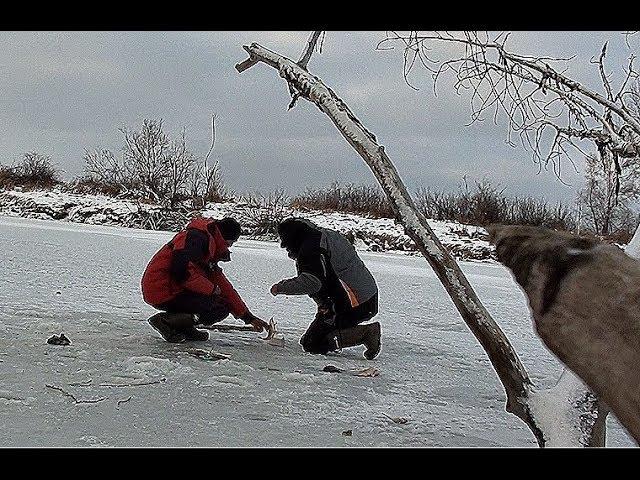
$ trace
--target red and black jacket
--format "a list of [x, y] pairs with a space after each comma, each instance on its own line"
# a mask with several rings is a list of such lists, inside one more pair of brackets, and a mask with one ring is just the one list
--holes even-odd
[[229, 305], [232, 314], [237, 318], [244, 316], [248, 310], [242, 299], [217, 264], [220, 261], [229, 261], [230, 254], [225, 241], [215, 224], [215, 220], [203, 218], [195, 218], [187, 225], [186, 229], [176, 234], [172, 240], [156, 253], [147, 266], [141, 282], [142, 292], [145, 302], [156, 307], [172, 299], [181, 292], [187, 290], [205, 295], [219, 294]]

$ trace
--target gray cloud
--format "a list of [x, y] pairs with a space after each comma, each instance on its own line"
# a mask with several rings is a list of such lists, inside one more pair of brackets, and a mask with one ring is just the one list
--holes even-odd
[[[145, 118], [163, 118], [168, 132], [176, 134], [184, 126], [193, 151], [204, 156], [209, 147], [209, 115], [218, 113], [218, 143], [216, 149], [227, 184], [237, 191], [267, 191], [284, 186], [291, 194], [310, 186], [325, 186], [333, 180], [374, 183], [372, 174], [325, 116], [313, 106], [301, 100], [295, 109], [286, 111], [290, 99], [286, 87], [273, 69], [260, 65], [239, 76], [233, 66], [247, 56], [240, 46], [256, 41], [283, 54], [298, 58], [309, 32], [1, 32], [0, 45], [0, 162], [8, 163], [32, 149], [51, 155], [69, 178], [82, 172], [84, 150], [99, 147], [118, 149], [121, 143], [120, 126], [136, 127]], [[322, 54], [313, 56], [310, 69], [332, 87], [384, 144], [410, 189], [422, 187], [453, 189], [466, 174], [469, 179], [489, 178], [502, 184], [508, 194], [525, 194], [571, 201], [582, 177], [566, 168], [562, 178], [572, 186], [563, 186], [550, 171], [538, 172], [527, 151], [505, 145], [506, 128], [489, 121], [469, 127], [469, 98], [454, 94], [445, 80], [434, 97], [427, 73], [416, 71], [411, 80], [421, 89], [414, 92], [402, 79], [402, 51], [374, 51], [384, 32], [328, 32]], [[597, 72], [589, 60], [610, 39], [610, 65], [619, 68], [630, 53], [620, 32], [517, 32], [512, 35], [513, 49], [533, 53], [577, 55], [568, 72], [597, 87]]]

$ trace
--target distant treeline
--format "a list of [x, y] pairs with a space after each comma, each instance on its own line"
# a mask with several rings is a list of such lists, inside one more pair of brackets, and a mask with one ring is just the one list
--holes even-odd
[[[45, 189], [58, 186], [69, 192], [101, 194], [122, 198], [134, 198], [143, 202], [157, 204], [167, 208], [187, 207], [197, 210], [209, 202], [242, 201], [261, 207], [259, 223], [263, 223], [265, 231], [271, 231], [283, 215], [283, 208], [287, 207], [349, 213], [380, 218], [394, 218], [393, 209], [379, 186], [333, 183], [323, 188], [308, 189], [291, 199], [281, 190], [265, 195], [237, 195], [225, 186], [216, 163], [208, 164], [187, 150], [184, 131], [178, 140], [173, 141], [163, 132], [162, 121], [145, 120], [140, 131], [121, 130], [124, 136], [124, 144], [121, 157], [116, 157], [110, 150], [100, 149], [84, 152], [85, 167], [83, 175], [69, 182], [62, 181], [49, 156], [34, 152], [26, 153], [18, 163], [12, 166], [0, 166], [0, 188], [9, 189], [19, 186], [25, 189]], [[414, 195], [415, 203], [422, 214], [431, 219], [483, 226], [495, 223], [540, 226], [577, 233], [591, 233], [610, 241], [625, 243], [631, 238], [638, 223], [638, 217], [625, 205], [615, 205], [607, 211], [607, 229], [603, 232], [601, 215], [595, 215], [593, 197], [589, 208], [571, 207], [560, 202], [551, 204], [544, 200], [531, 197], [507, 197], [500, 188], [486, 179], [469, 184], [465, 179], [455, 192], [436, 191], [429, 188], [419, 188]]]

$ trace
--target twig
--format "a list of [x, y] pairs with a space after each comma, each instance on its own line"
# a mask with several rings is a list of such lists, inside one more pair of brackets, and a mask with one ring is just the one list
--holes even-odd
[[306, 69], [306, 68], [320, 36], [322, 33], [322, 31], [314, 31], [309, 38], [307, 45], [300, 60], [297, 62], [299, 66]]
[[83, 382], [79, 382], [69, 383], [69, 386], [90, 386], [92, 383], [92, 379], [88, 379], [90, 380]]
[[226, 360], [230, 358], [230, 356], [226, 354], [218, 353], [213, 351], [213, 347], [208, 351], [201, 349], [193, 349], [187, 352], [191, 355], [201, 360], [211, 361]]
[[293, 92], [292, 90], [291, 95], [292, 93], [292, 99], [288, 106], [288, 110], [290, 110], [295, 106], [297, 101], [301, 94], [300, 92]]
[[46, 384], [45, 386], [48, 388], [53, 389], [59, 391], [69, 398], [73, 399], [76, 404], [80, 404], [84, 403], [87, 404], [91, 404], [98, 403], [106, 399], [104, 398], [106, 397], [101, 397], [98, 399], [84, 400], [80, 400], [78, 399], [72, 394], [59, 387], [52, 385]]
[[218, 325], [214, 324], [212, 325], [198, 325], [198, 329], [199, 328], [210, 330], [229, 331], [256, 331], [253, 327], [249, 325]]
[[625, 37], [625, 42], [628, 48], [631, 48], [631, 46], [629, 42], [629, 37], [630, 37], [637, 33], [637, 31], [626, 31], [622, 33]]
[[211, 117], [211, 126], [212, 136], [211, 145], [209, 150], [204, 160], [204, 165], [206, 169], [208, 159], [215, 145], [215, 125], [216, 115], [214, 112]]
[[158, 384], [166, 381], [166, 378], [162, 378], [154, 381], [126, 384], [110, 384], [106, 383], [100, 384], [97, 386], [106, 387], [117, 387], [115, 388], [122, 387], [127, 387], [146, 386], [156, 384]]
[[387, 414], [383, 412], [381, 412], [382, 414], [397, 424], [405, 424], [409, 421], [406, 418], [402, 417], [392, 417]]
[[123, 400], [118, 400], [117, 402], [117, 406], [119, 406], [123, 403], [129, 402], [132, 398], [132, 396], [129, 396], [127, 399]]

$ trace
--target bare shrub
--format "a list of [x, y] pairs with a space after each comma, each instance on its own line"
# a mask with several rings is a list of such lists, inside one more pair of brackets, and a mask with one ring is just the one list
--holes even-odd
[[178, 141], [171, 141], [164, 132], [162, 126], [162, 121], [144, 120], [141, 131], [133, 131], [126, 129], [119, 130], [124, 134], [123, 162], [125, 170], [136, 187], [143, 193], [160, 204], [169, 204], [172, 208], [179, 199], [179, 195], [185, 192], [185, 188], [195, 161], [194, 155], [187, 150], [184, 129]]
[[520, 198], [515, 198], [506, 200], [508, 205], [505, 219], [502, 224], [538, 226], [555, 229], [555, 230], [574, 231], [577, 225], [573, 211], [567, 206], [559, 202], [554, 205], [550, 205], [546, 202], [530, 197]]
[[161, 207], [151, 208], [143, 208], [138, 203], [137, 210], [130, 213], [124, 220], [124, 226], [152, 230], [157, 230], [178, 231], [184, 228], [192, 219], [198, 215], [198, 212], [182, 206], [174, 208]]
[[506, 206], [506, 200], [503, 196], [503, 190], [499, 190], [487, 180], [475, 183], [475, 192], [470, 189], [466, 180], [458, 187], [458, 191], [454, 193], [435, 192], [428, 188], [422, 188], [418, 190], [416, 203], [420, 211], [428, 218], [447, 221], [456, 221], [460, 223], [478, 225], [487, 225], [493, 223], [500, 223], [505, 216]]
[[247, 226], [251, 229], [253, 235], [273, 235], [277, 234], [277, 226], [288, 216], [287, 207], [289, 203], [288, 197], [283, 189], [278, 189], [266, 195], [260, 194], [247, 194], [240, 199], [247, 204], [250, 208], [246, 210], [245, 218]]
[[12, 188], [15, 184], [15, 175], [12, 168], [4, 165], [0, 165], [0, 188], [7, 189]]
[[113, 197], [117, 197], [124, 194], [122, 186], [116, 183], [112, 182], [99, 181], [89, 176], [83, 176], [73, 180], [64, 187], [68, 191], [79, 194], [99, 194]]
[[232, 200], [234, 196], [233, 192], [223, 183], [219, 167], [219, 163], [217, 161], [211, 166], [199, 163], [195, 165], [191, 173], [188, 187], [194, 208], [201, 208], [210, 202], [218, 203]]
[[620, 172], [613, 157], [604, 150], [598, 155], [588, 156], [586, 160], [586, 185], [578, 194], [578, 204], [580, 208], [580, 226], [589, 232], [602, 238], [625, 243], [630, 240], [638, 224], [638, 215], [632, 211], [632, 206], [640, 197], [640, 167], [636, 159], [618, 159]]
[[446, 193], [423, 188], [419, 189], [416, 196], [416, 203], [419, 210], [428, 218], [444, 221], [454, 221], [465, 224], [485, 226], [493, 223], [541, 226], [562, 230], [573, 230], [576, 224], [571, 209], [561, 203], [550, 206], [547, 202], [530, 197], [520, 197], [508, 198], [503, 195], [504, 190], [492, 185], [490, 181], [486, 179], [475, 182], [475, 189], [471, 189], [465, 179], [456, 192]]
[[367, 215], [378, 218], [393, 218], [394, 214], [385, 196], [378, 187], [370, 185], [361, 185], [349, 184], [342, 186], [337, 182], [333, 182], [330, 186], [319, 189], [308, 189], [302, 194], [292, 199], [291, 206], [295, 208], [305, 208]]
[[50, 156], [40, 154], [35, 151], [24, 153], [22, 160], [17, 165], [11, 166], [0, 166], [0, 187], [5, 188], [11, 188], [18, 186], [31, 189], [36, 188], [50, 188], [60, 183], [59, 175], [55, 168], [52, 164]]
[[[482, 226], [494, 223], [532, 225], [564, 230], [574, 230], [575, 220], [570, 208], [560, 203], [551, 205], [544, 201], [529, 197], [506, 198], [503, 193], [505, 189], [500, 189], [488, 180], [476, 181], [472, 189], [464, 178], [456, 193], [447, 193], [426, 188], [419, 188], [416, 194], [416, 203], [420, 211], [428, 218]], [[348, 184], [343, 186], [334, 181], [329, 187], [318, 189], [308, 189], [302, 194], [294, 198], [291, 203], [291, 207], [351, 213], [380, 218], [394, 218], [393, 211], [385, 195], [375, 186]]]
[[103, 185], [102, 190], [153, 202], [174, 209], [178, 203], [190, 199], [201, 207], [208, 201], [221, 201], [227, 194], [222, 181], [217, 163], [210, 167], [200, 161], [186, 146], [186, 133], [184, 128], [177, 140], [171, 140], [163, 129], [162, 120], [149, 120], [145, 119], [140, 130], [120, 129], [125, 138], [121, 157], [116, 157], [113, 152], [107, 149], [99, 149], [84, 152], [85, 170], [84, 185]]
[[122, 158], [116, 158], [112, 151], [105, 149], [97, 149], [93, 151], [86, 150], [84, 155], [85, 165], [85, 175], [76, 181], [79, 189], [84, 192], [91, 193], [103, 193], [112, 192], [116, 195], [122, 194], [131, 196], [135, 196], [138, 186], [134, 178], [130, 177], [128, 174], [129, 169]]

